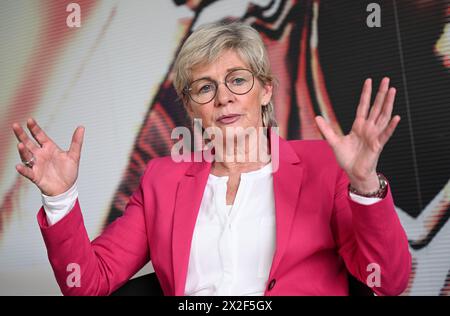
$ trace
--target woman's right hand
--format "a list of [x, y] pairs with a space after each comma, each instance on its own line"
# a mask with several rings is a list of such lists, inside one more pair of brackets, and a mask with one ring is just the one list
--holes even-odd
[[35, 184], [43, 194], [50, 196], [54, 196], [65, 192], [72, 187], [77, 178], [84, 133], [84, 127], [78, 127], [74, 132], [69, 150], [65, 151], [51, 140], [33, 119], [27, 119], [27, 126], [36, 143], [31, 139], [20, 125], [14, 122], [12, 128], [19, 142], [17, 146], [21, 160], [24, 162], [29, 161], [34, 157], [33, 165], [29, 167], [24, 164], [17, 164], [16, 169], [21, 175], [27, 178]]

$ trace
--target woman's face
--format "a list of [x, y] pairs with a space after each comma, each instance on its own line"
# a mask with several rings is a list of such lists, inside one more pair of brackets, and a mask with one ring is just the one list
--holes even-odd
[[[253, 86], [248, 93], [241, 95], [235, 94], [228, 89], [223, 83], [226, 77], [232, 70], [240, 68], [250, 70], [250, 68], [239, 56], [234, 50], [228, 50], [223, 53], [215, 62], [208, 65], [203, 65], [195, 67], [192, 71], [192, 82], [202, 78], [207, 78], [217, 82], [218, 84], [216, 96], [209, 102], [205, 104], [199, 104], [188, 98], [187, 109], [192, 119], [201, 119], [203, 128], [214, 127], [220, 128], [224, 136], [229, 127], [235, 128], [240, 127], [244, 128], [253, 127], [256, 129], [263, 126], [261, 107], [270, 101], [272, 94], [272, 85], [264, 85], [255, 77]], [[240, 83], [239, 78], [232, 82]], [[227, 118], [220, 118], [225, 115], [230, 116]], [[233, 76], [231, 74], [228, 79]]]

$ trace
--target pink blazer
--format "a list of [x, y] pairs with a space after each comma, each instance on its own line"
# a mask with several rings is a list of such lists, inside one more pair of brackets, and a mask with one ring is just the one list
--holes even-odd
[[[348, 179], [337, 163], [331, 149], [325, 141], [289, 141], [279, 138], [279, 166], [273, 177], [276, 214], [276, 248], [264, 295], [348, 295], [348, 272], [364, 283], [368, 278], [373, 281], [374, 263], [379, 267], [380, 285], [372, 288], [378, 295], [398, 295], [406, 289], [411, 268], [411, 259], [406, 235], [397, 216], [390, 190], [382, 201], [366, 206], [353, 202], [348, 195]], [[66, 295], [108, 295], [121, 286], [151, 259], [155, 271], [165, 295], [184, 295], [192, 236], [200, 204], [211, 166], [208, 161], [174, 163], [170, 157], [160, 157], [150, 161], [140, 181], [140, 186], [131, 196], [123, 216], [112, 222], [99, 237], [90, 242], [84, 225], [79, 200], [67, 216], [53, 226], [48, 226], [43, 208], [39, 212], [37, 217], [48, 252], [49, 259], [62, 292]], [[71, 263], [77, 263], [80, 268], [79, 287], [73, 285], [74, 276]]]

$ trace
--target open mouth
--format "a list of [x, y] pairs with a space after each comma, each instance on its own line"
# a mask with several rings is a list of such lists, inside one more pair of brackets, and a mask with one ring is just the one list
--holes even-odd
[[239, 120], [241, 116], [240, 114], [231, 114], [227, 115], [223, 115], [218, 118], [217, 121], [218, 122], [226, 125], [231, 124]]

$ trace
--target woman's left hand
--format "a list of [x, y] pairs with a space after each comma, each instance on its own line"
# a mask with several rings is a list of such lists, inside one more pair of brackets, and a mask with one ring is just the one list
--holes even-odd
[[316, 116], [316, 122], [320, 130], [332, 148], [338, 162], [341, 167], [347, 174], [353, 187], [361, 192], [367, 193], [377, 191], [379, 187], [379, 181], [376, 172], [377, 163], [382, 150], [384, 146], [392, 135], [400, 120], [398, 114], [391, 118], [396, 91], [393, 87], [389, 88], [389, 78], [383, 78], [373, 105], [369, 113], [372, 85], [371, 79], [366, 79], [363, 88], [357, 110], [356, 117], [353, 123], [352, 128], [348, 135], [339, 135], [332, 128], [321, 116]]

